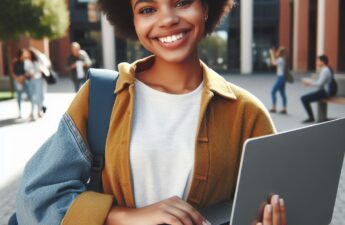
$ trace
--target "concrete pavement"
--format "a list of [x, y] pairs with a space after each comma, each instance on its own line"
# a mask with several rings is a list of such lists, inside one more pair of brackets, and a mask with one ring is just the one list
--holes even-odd
[[[10, 214], [14, 209], [14, 198], [16, 189], [21, 172], [28, 159], [34, 154], [37, 149], [56, 129], [60, 118], [67, 108], [74, 96], [72, 83], [67, 79], [61, 79], [57, 85], [49, 87], [49, 92], [46, 96], [46, 103], [48, 110], [44, 118], [31, 123], [25, 119], [14, 119], [17, 115], [15, 100], [0, 102], [0, 225], [5, 225]], [[288, 115], [271, 114], [278, 131], [283, 131], [298, 128], [304, 125], [300, 123], [306, 116], [300, 103], [299, 97], [308, 90], [304, 89], [300, 83], [291, 85], [287, 85], [288, 103]], [[269, 109], [270, 105], [270, 90], [275, 78], [274, 76], [224, 76], [230, 81], [254, 93]], [[345, 166], [343, 166], [342, 173], [337, 196], [332, 225], [345, 225]], [[329, 116], [333, 118], [345, 116], [345, 106], [329, 105]], [[24, 114], [28, 116], [30, 104], [26, 102], [24, 105]]]

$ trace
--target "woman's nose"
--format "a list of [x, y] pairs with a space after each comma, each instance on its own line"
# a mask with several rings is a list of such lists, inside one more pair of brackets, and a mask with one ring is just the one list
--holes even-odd
[[174, 25], [178, 24], [178, 23], [180, 19], [179, 17], [174, 10], [175, 9], [164, 9], [163, 11], [162, 9], [160, 13], [159, 26], [164, 28], [165, 27], [170, 27]]

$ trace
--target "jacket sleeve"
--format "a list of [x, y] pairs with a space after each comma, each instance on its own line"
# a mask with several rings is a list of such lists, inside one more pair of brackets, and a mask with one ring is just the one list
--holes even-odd
[[[80, 131], [72, 117], [69, 113], [65, 113], [62, 118], [57, 131], [52, 137], [48, 139], [27, 164], [24, 171], [23, 177], [18, 189], [16, 202], [17, 206], [17, 219], [19, 224], [32, 225], [42, 224], [46, 225], [71, 224], [76, 225], [80, 224], [97, 225], [103, 224], [112, 205], [114, 198], [110, 195], [87, 191], [85, 185], [89, 177], [92, 157], [84, 137]], [[79, 93], [75, 99], [81, 98]]]

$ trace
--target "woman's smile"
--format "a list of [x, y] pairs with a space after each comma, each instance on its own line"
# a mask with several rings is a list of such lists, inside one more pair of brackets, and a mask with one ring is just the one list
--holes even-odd
[[180, 32], [174, 32], [173, 34], [169, 35], [163, 35], [157, 38], [156, 39], [162, 48], [173, 49], [178, 48], [184, 45], [187, 40], [189, 36], [189, 31], [184, 31]]

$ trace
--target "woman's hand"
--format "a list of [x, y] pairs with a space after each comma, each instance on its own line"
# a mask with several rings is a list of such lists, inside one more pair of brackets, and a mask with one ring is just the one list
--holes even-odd
[[273, 195], [271, 198], [270, 203], [265, 205], [263, 212], [263, 221], [256, 224], [257, 225], [287, 225], [286, 216], [286, 212], [284, 202], [284, 200], [277, 195]]
[[311, 84], [310, 80], [306, 79], [303, 79], [302, 82], [305, 87], [307, 87], [311, 85]]
[[142, 208], [123, 208], [115, 207], [109, 212], [105, 225], [156, 225], [162, 224], [179, 225], [211, 225], [196, 209], [194, 209], [191, 205], [177, 197], [173, 197], [162, 201]]

